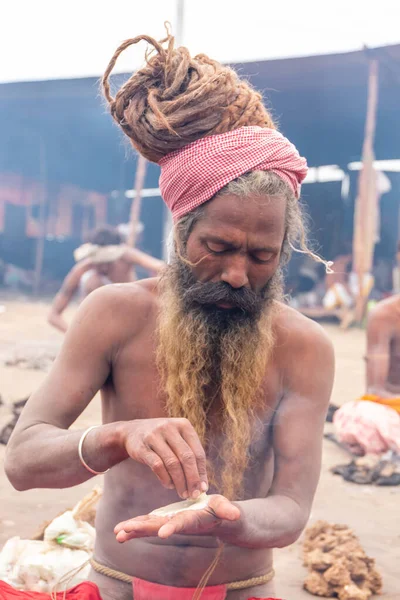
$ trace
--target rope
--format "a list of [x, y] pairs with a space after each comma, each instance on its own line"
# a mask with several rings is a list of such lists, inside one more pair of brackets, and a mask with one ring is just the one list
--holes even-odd
[[[268, 583], [272, 580], [275, 574], [274, 570], [272, 570], [264, 575], [244, 580], [232, 582], [227, 584], [227, 590], [237, 590], [244, 589]], [[90, 561], [92, 568], [98, 573], [123, 582], [131, 584], [133, 580], [133, 577], [108, 567], [102, 565], [92, 558]], [[206, 577], [206, 575], [210, 576], [211, 567], [215, 568], [215, 563], [219, 560], [222, 551], [222, 547], [220, 547], [214, 560], [203, 576], [199, 586]]]
[[121, 572], [105, 566], [98, 563], [95, 559], [91, 558], [90, 563], [94, 571], [98, 573], [106, 576], [126, 583], [131, 584], [133, 580], [133, 577], [125, 574]]
[[249, 588], [268, 583], [272, 580], [275, 575], [275, 571], [272, 569], [270, 572], [264, 575], [252, 578], [245, 580], [233, 582], [227, 584], [227, 590], [236, 590], [245, 589]]

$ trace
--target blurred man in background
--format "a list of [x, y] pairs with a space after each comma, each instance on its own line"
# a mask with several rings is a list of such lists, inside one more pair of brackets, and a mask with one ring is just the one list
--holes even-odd
[[400, 295], [396, 295], [378, 303], [368, 316], [367, 333], [366, 374], [366, 394], [357, 400], [346, 402], [340, 409], [335, 412], [333, 419], [338, 440], [345, 445], [355, 454], [383, 454], [392, 449], [397, 455], [400, 451]]
[[60, 290], [54, 298], [48, 317], [48, 322], [56, 328], [65, 333], [69, 327], [62, 314], [78, 292], [82, 299], [98, 288], [113, 283], [127, 283], [135, 280], [134, 266], [139, 266], [145, 269], [152, 275], [157, 274], [164, 266], [163, 262], [136, 249], [129, 247], [123, 243], [123, 238], [116, 228], [104, 227], [94, 231], [86, 244], [82, 245], [75, 251], [74, 256], [77, 263], [66, 276]]
[[366, 357], [367, 367], [367, 394], [385, 399], [398, 397], [398, 407], [400, 412], [400, 295], [396, 295], [378, 303], [369, 315], [367, 330], [367, 353]]

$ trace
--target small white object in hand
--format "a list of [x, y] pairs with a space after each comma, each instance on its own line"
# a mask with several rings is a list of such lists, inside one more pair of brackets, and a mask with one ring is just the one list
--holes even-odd
[[207, 507], [209, 500], [209, 496], [204, 492], [196, 499], [190, 499], [174, 503], [157, 509], [151, 512], [150, 515], [154, 516], [158, 516], [167, 517], [173, 516], [181, 512], [191, 510], [201, 510]]

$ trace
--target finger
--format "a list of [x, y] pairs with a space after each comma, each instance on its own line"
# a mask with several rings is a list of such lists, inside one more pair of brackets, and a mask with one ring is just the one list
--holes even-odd
[[212, 511], [219, 519], [234, 521], [238, 520], [241, 516], [240, 509], [228, 500], [228, 499], [221, 495], [214, 495], [210, 497], [208, 505], [208, 509]]
[[172, 483], [180, 497], [184, 499], [188, 498], [188, 490], [185, 475], [180, 460], [168, 443], [163, 439], [158, 439], [152, 441], [150, 448], [162, 460], [165, 472], [167, 473], [169, 479]]
[[152, 533], [146, 530], [140, 530], [138, 529], [137, 531], [133, 531], [128, 533], [124, 531], [120, 531], [116, 536], [116, 538], [117, 542], [122, 543], [126, 542], [130, 540], [135, 539], [146, 537], [153, 537], [157, 536], [157, 532]]
[[147, 526], [148, 527], [141, 527], [137, 526], [136, 529], [129, 532], [121, 531], [116, 535], [116, 540], [121, 543], [123, 543], [132, 539], [142, 538], [147, 537], [157, 537], [159, 529]]
[[192, 531], [195, 526], [197, 522], [197, 516], [192, 513], [188, 511], [177, 515], [171, 519], [168, 520], [159, 528], [158, 535], [160, 538], [165, 539], [169, 537], [174, 534], [183, 533], [188, 530]]
[[207, 473], [207, 464], [205, 452], [197, 433], [189, 421], [185, 420], [180, 429], [180, 432], [183, 438], [191, 449], [195, 457], [200, 480], [200, 488], [202, 492], [207, 492], [209, 485]]
[[129, 520], [123, 521], [117, 524], [114, 529], [114, 533], [118, 533], [120, 530], [124, 530], [131, 522], [135, 520], [140, 521], [145, 521], [150, 519], [150, 515], [142, 515]]
[[198, 535], [206, 534], [212, 529], [219, 525], [222, 521], [211, 511], [205, 509], [200, 511], [186, 511], [176, 515], [164, 523], [160, 528], [158, 534], [159, 538], [166, 538], [178, 533]]
[[124, 529], [119, 530], [116, 536], [117, 542], [124, 542], [130, 539], [149, 537], [156, 537], [160, 528], [167, 522], [167, 519], [152, 519], [141, 521], [132, 520], [124, 524]]
[[198, 470], [196, 457], [192, 449], [178, 432], [172, 432], [166, 439], [169, 445], [179, 460], [184, 473], [189, 498], [197, 498], [202, 492], [200, 475]]
[[151, 448], [147, 448], [144, 452], [142, 456], [142, 460], [144, 464], [148, 465], [157, 477], [164, 487], [168, 489], [172, 489], [176, 487], [169, 474], [160, 455], [156, 452], [154, 452]]
[[138, 519], [134, 519], [127, 521], [124, 525], [123, 530], [127, 533], [144, 530], [157, 530], [168, 521], [168, 517], [154, 517], [149, 519], [144, 518], [143, 520]]
[[171, 536], [179, 532], [176, 524], [174, 523], [168, 523], [164, 525], [163, 525], [158, 532], [158, 536], [162, 539], [166, 539]]

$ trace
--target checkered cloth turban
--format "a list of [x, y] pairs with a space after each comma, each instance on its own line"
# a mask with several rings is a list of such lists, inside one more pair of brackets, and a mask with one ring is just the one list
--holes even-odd
[[166, 155], [159, 162], [161, 173], [159, 183], [162, 197], [171, 211], [175, 221], [210, 199], [228, 183], [246, 173], [257, 170], [272, 171], [289, 184], [298, 199], [300, 192], [300, 185], [307, 173], [307, 164], [305, 158], [301, 157], [293, 144], [279, 132], [273, 129], [250, 126], [200, 139]]

